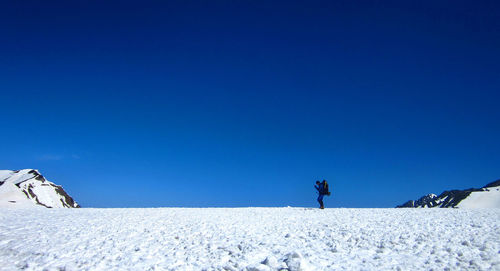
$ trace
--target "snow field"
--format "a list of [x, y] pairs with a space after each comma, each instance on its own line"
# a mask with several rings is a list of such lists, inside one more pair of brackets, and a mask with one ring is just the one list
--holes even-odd
[[276, 270], [500, 270], [500, 209], [465, 210], [461, 209], [327, 209], [323, 210], [300, 208], [152, 208], [148, 209], [30, 209], [22, 210], [0, 209], [0, 270]]

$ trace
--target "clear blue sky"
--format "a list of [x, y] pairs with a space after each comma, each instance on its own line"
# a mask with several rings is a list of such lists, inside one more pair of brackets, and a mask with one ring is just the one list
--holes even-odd
[[2, 1], [0, 12], [0, 92], [1, 103], [0, 164], [2, 169], [37, 168], [50, 180], [63, 186], [84, 207], [236, 206], [316, 206], [313, 184], [316, 179], [328, 179], [335, 192], [326, 202], [327, 207], [391, 207], [427, 193], [440, 193], [445, 189], [479, 187], [500, 177], [500, 5], [497, 1], [128, 1], [17, 1]]

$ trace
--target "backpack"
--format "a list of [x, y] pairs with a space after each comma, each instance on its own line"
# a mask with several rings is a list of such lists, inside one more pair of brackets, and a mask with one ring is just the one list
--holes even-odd
[[329, 192], [329, 186], [326, 180], [322, 180], [324, 181], [321, 183], [323, 186], [323, 194], [326, 195], [330, 196], [331, 194], [331, 192]]

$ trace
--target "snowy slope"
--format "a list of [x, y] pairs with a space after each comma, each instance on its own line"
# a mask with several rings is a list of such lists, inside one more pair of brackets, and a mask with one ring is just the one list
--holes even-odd
[[478, 189], [473, 188], [462, 190], [452, 190], [443, 192], [438, 196], [434, 194], [429, 194], [417, 200], [411, 200], [401, 205], [397, 206], [399, 208], [432, 208], [436, 207], [445, 208], [500, 208], [500, 180], [498, 180]]
[[0, 270], [222, 270], [500, 270], [500, 209], [469, 210], [464, 209], [345, 209], [265, 208], [207, 208], [201, 209], [157, 208], [153, 209], [80, 209], [2, 210], [0, 214]]
[[29, 169], [25, 169], [23, 170], [14, 171], [8, 170], [0, 170], [0, 207], [7, 207], [16, 208], [20, 207], [24, 208], [39, 207], [41, 206], [49, 208], [75, 208], [80, 206], [64, 191], [62, 187], [46, 180], [37, 170]]
[[471, 192], [471, 194], [457, 205], [457, 207], [462, 208], [500, 208], [500, 186], [496, 186], [498, 187], [485, 188], [481, 191]]

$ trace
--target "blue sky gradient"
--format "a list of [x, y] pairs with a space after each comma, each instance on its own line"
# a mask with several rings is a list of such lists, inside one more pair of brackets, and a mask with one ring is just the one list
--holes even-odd
[[500, 178], [500, 21], [497, 1], [210, 1], [12, 1], [5, 1], [0, 10], [0, 84], [1, 104], [0, 163], [2, 169], [37, 168], [50, 180], [63, 186], [84, 207], [149, 207], [172, 206], [200, 207], [279, 206], [316, 206], [314, 184], [315, 179], [328, 179], [333, 187], [333, 196], [325, 200], [326, 207], [391, 207], [427, 193], [439, 193], [446, 189], [478, 187]]

